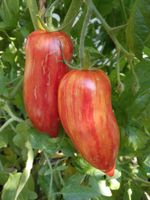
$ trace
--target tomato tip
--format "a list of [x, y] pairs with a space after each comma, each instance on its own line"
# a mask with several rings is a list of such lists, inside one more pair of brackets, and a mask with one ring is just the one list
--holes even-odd
[[115, 166], [110, 170], [106, 172], [106, 174], [107, 175], [111, 177], [114, 176]]

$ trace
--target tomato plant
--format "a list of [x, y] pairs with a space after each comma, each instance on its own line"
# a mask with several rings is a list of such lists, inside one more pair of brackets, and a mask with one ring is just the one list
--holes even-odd
[[[150, 158], [149, 154], [150, 132], [150, 88], [150, 41], [149, 37], [150, 23], [150, 4], [149, 0], [77, 0], [28, 0], [24, 1], [0, 0], [0, 7], [0, 200], [27, 200], [31, 199], [48, 200], [116, 200], [148, 200], [150, 196], [149, 192], [150, 182]], [[100, 169], [93, 167], [84, 156], [82, 151], [77, 151], [76, 144], [66, 133], [70, 134], [78, 129], [84, 134], [90, 129], [90, 121], [93, 113], [90, 106], [90, 101], [75, 97], [75, 107], [79, 101], [84, 106], [76, 107], [78, 117], [84, 117], [83, 124], [79, 124], [79, 118], [75, 120], [70, 107], [66, 106], [69, 115], [67, 127], [65, 127], [66, 120], [60, 125], [58, 137], [53, 138], [46, 134], [41, 134], [40, 130], [45, 132], [52, 124], [57, 128], [57, 123], [51, 124], [50, 120], [54, 121], [59, 116], [52, 111], [57, 111], [57, 93], [51, 86], [58, 87], [59, 78], [64, 68], [70, 72], [66, 75], [79, 73], [82, 78], [83, 68], [89, 67], [87, 74], [99, 74], [101, 70], [106, 74], [110, 81], [111, 87], [111, 102], [108, 103], [116, 118], [120, 133], [120, 143], [116, 160], [114, 175], [110, 177], [106, 175], [104, 163], [99, 161]], [[32, 121], [29, 117], [28, 109], [40, 110], [45, 94], [49, 94], [49, 100], [43, 105], [44, 113], [51, 112], [44, 121], [44, 127], [39, 127], [43, 117], [38, 118], [34, 116]], [[32, 97], [31, 105], [23, 99], [24, 87], [23, 80], [28, 68], [33, 68], [35, 62], [34, 76], [29, 70], [31, 76], [27, 85], [30, 91], [25, 98]], [[97, 151], [99, 156], [102, 156], [101, 151], [109, 153], [111, 160], [110, 146], [105, 140], [103, 147], [95, 149], [86, 147], [86, 151]], [[67, 84], [65, 93], [61, 90], [62, 102], [68, 105], [67, 98], [72, 104], [71, 95], [71, 85]], [[47, 72], [44, 77], [39, 64], [43, 61], [48, 58], [45, 66], [48, 73], [51, 67], [50, 81], [54, 80], [53, 85], [45, 87], [49, 77]], [[109, 83], [104, 81], [104, 85], [99, 84], [96, 90], [98, 95], [92, 97], [97, 104], [100, 92], [105, 97], [110, 93], [100, 89]], [[71, 60], [71, 50], [68, 54], [65, 49], [69, 40], [61, 41], [66, 35], [71, 38], [74, 48], [73, 56]], [[58, 64], [54, 54], [49, 57], [45, 56], [52, 51], [47, 47], [52, 41], [56, 41]], [[79, 88], [81, 79], [76, 78], [73, 83]], [[64, 118], [67, 114], [65, 107], [61, 107], [63, 111], [60, 118]], [[66, 130], [77, 120], [74, 130]], [[116, 124], [111, 111], [112, 121], [106, 125], [110, 128], [110, 123]], [[46, 106], [53, 98], [53, 108]], [[36, 32], [36, 41], [29, 41]], [[34, 83], [39, 87], [40, 95], [34, 87]], [[85, 97], [91, 98], [88, 90]], [[29, 48], [23, 48], [26, 41]], [[80, 139], [78, 146], [85, 142]], [[110, 163], [109, 170], [114, 162], [112, 159]], [[40, 43], [40, 37], [44, 38], [44, 42]], [[96, 113], [100, 113], [99, 109], [94, 108]], [[108, 138], [108, 131], [106, 127], [105, 133]], [[33, 121], [38, 119], [38, 127], [35, 128], [37, 121]], [[29, 54], [30, 48], [35, 50]], [[60, 34], [58, 40], [55, 34]], [[24, 63], [27, 57], [29, 63]], [[92, 115], [88, 115], [88, 108]], [[97, 159], [94, 152], [93, 159]], [[38, 102], [33, 98], [38, 97]], [[27, 56], [32, 55], [32, 59]], [[90, 146], [94, 143], [89, 142]], [[97, 130], [102, 128], [98, 126]]]

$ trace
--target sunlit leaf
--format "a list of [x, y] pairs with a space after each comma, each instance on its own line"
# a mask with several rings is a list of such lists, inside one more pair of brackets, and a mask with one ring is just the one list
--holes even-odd
[[10, 174], [9, 178], [5, 184], [2, 192], [2, 200], [5, 200], [14, 199], [15, 197], [16, 192], [17, 188], [21, 175], [21, 173], [15, 173], [17, 172]]

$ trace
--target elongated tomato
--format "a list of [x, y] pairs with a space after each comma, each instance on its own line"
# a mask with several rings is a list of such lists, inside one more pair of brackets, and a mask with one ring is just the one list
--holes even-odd
[[111, 176], [114, 174], [115, 164], [117, 154], [119, 145], [119, 129], [112, 109], [111, 100], [111, 89], [109, 80], [105, 73], [101, 70], [73, 70], [66, 74], [61, 81], [58, 92], [58, 108], [61, 121], [66, 132], [71, 139], [76, 148], [89, 163], [96, 168], [100, 169], [108, 175]]
[[59, 83], [61, 79], [68, 71], [68, 67], [64, 64], [63, 59], [69, 62], [71, 60], [73, 51], [73, 46], [71, 41], [69, 37], [63, 32], [48, 32], [39, 30], [34, 32], [33, 32], [28, 36], [25, 48], [26, 57], [24, 77], [24, 102], [27, 113], [29, 117], [33, 124], [39, 131], [48, 133], [50, 136], [55, 137], [57, 136], [60, 122], [58, 114], [57, 97], [57, 92]]

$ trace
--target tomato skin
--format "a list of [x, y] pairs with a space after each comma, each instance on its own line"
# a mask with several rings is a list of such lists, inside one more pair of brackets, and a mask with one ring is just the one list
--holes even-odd
[[63, 32], [48, 32], [40, 30], [32, 32], [28, 37], [25, 47], [26, 59], [25, 65], [24, 80], [24, 102], [26, 111], [29, 117], [33, 124], [39, 131], [48, 133], [50, 136], [55, 137], [58, 135], [58, 132], [60, 121], [58, 113], [57, 100], [57, 96], [58, 86], [61, 79], [69, 70], [66, 64], [63, 63], [63, 58], [68, 62], [71, 60], [73, 51], [73, 46], [70, 38]]
[[111, 99], [111, 89], [110, 82], [108, 78], [105, 73], [101, 70], [72, 70], [63, 77], [60, 83], [58, 91], [58, 108], [61, 121], [65, 130], [67, 134], [71, 139], [76, 148], [81, 155], [93, 166], [101, 170], [110, 176], [113, 176], [115, 167], [115, 163], [119, 146], [119, 142], [120, 138], [119, 134], [119, 130], [114, 114], [112, 110]]

